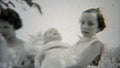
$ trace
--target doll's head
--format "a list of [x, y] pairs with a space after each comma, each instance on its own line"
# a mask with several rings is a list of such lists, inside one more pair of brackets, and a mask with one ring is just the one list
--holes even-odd
[[45, 43], [58, 40], [60, 41], [61, 40], [61, 36], [57, 29], [53, 28], [51, 28], [47, 30], [44, 35], [44, 43]]

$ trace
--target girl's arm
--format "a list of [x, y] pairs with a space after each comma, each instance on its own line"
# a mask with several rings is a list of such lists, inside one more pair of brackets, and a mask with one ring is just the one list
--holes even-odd
[[85, 50], [83, 52], [81, 55], [80, 60], [79, 58], [79, 63], [82, 68], [83, 66], [83, 68], [88, 66], [101, 52], [101, 46], [103, 46], [103, 44], [97, 41], [95, 41], [91, 43], [89, 47]]

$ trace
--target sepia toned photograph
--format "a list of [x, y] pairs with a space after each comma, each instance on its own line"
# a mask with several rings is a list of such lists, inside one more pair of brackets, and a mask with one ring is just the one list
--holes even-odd
[[120, 6], [120, 0], [0, 0], [0, 68], [120, 68]]

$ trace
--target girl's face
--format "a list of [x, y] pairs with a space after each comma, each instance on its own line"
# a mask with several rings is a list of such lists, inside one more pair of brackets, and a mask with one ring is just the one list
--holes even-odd
[[13, 37], [15, 32], [14, 31], [13, 25], [10, 25], [7, 21], [1, 20], [0, 21], [0, 33], [6, 40], [11, 38], [12, 37]]
[[97, 17], [96, 13], [83, 13], [81, 19], [82, 17], [81, 22], [81, 31], [84, 37], [90, 38], [91, 37], [95, 35], [96, 35], [96, 34], [98, 30], [98, 24]]

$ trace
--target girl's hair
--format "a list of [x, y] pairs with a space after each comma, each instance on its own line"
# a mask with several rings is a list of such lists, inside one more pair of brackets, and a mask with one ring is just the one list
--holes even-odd
[[84, 13], [96, 13], [97, 15], [98, 27], [100, 31], [104, 31], [103, 30], [106, 26], [104, 19], [103, 14], [101, 13], [99, 8], [90, 8], [92, 9], [88, 9], [83, 12]]
[[22, 22], [20, 17], [17, 12], [12, 9], [9, 8], [5, 9], [1, 8], [0, 11], [0, 19], [3, 20], [10, 22], [8, 23], [12, 25], [13, 25], [15, 30], [20, 29], [22, 26]]

